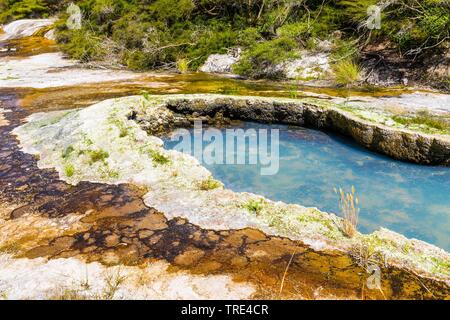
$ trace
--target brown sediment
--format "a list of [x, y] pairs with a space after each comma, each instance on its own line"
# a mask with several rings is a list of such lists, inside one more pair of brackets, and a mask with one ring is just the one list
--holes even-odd
[[[230, 274], [235, 281], [250, 282], [257, 290], [253, 298], [293, 298], [312, 299], [324, 297], [359, 299], [386, 298], [391, 299], [414, 298], [450, 298], [448, 287], [441, 282], [416, 277], [407, 271], [392, 267], [388, 268], [381, 266], [382, 282], [382, 291], [363, 289], [369, 274], [347, 253], [336, 251], [316, 251], [299, 241], [267, 235], [257, 230], [250, 229], [217, 231], [204, 229], [178, 218], [168, 220], [163, 214], [145, 206], [141, 198], [146, 191], [130, 185], [108, 185], [85, 182], [72, 186], [60, 181], [55, 170], [38, 170], [34, 157], [19, 151], [17, 140], [9, 133], [28, 113], [16, 106], [14, 95], [1, 97], [3, 107], [11, 111], [5, 115], [10, 122], [9, 126], [1, 127], [0, 156], [0, 201], [7, 219], [0, 227], [2, 234], [16, 240], [14, 249], [17, 255], [30, 258], [43, 257], [54, 258], [81, 257], [89, 261], [98, 261], [108, 265], [124, 264], [135, 265], [157, 260], [169, 261], [172, 271], [185, 270], [197, 275]], [[28, 233], [18, 234], [7, 228], [14, 224], [30, 224]], [[284, 287], [280, 286], [285, 275]]]
[[57, 52], [58, 48], [55, 41], [47, 39], [43, 37], [38, 35], [34, 35], [18, 39], [14, 39], [5, 41], [0, 45], [5, 48], [10, 50], [0, 53], [0, 57], [4, 56], [8, 56], [17, 58], [22, 57], [26, 57], [39, 54]]
[[31, 112], [61, 110], [88, 106], [107, 99], [139, 94], [146, 92], [150, 94], [172, 94], [176, 93], [185, 94], [205, 93], [276, 97], [292, 97], [294, 93], [297, 98], [307, 97], [313, 95], [322, 96], [326, 100], [332, 97], [341, 97], [349, 95], [368, 96], [398, 96], [409, 91], [402, 89], [397, 89], [370, 91], [359, 90], [349, 91], [337, 88], [326, 88], [304, 87], [286, 83], [276, 83], [268, 81], [246, 81], [205, 74], [198, 73], [181, 75], [173, 74], [160, 74], [148, 75], [144, 74], [137, 79], [89, 84], [41, 89], [14, 89], [14, 91], [21, 94], [20, 105]]

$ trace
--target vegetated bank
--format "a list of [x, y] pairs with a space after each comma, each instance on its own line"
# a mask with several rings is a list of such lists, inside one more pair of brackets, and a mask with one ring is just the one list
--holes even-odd
[[[91, 0], [73, 1], [82, 9], [83, 23], [81, 30], [69, 30], [66, 25], [68, 1], [38, 0], [17, 1], [3, 0], [0, 4], [3, 12], [0, 16], [0, 23], [20, 18], [54, 15], [58, 14], [60, 19], [57, 25], [57, 40], [68, 55], [86, 62], [107, 63], [136, 70], [159, 69], [185, 71], [199, 69], [211, 54], [226, 54], [237, 47], [239, 59], [232, 67], [233, 72], [249, 78], [284, 78], [294, 69], [294, 77], [304, 81], [334, 78], [338, 84], [343, 85], [356, 82], [378, 84], [429, 84], [442, 89], [450, 89], [449, 61], [450, 3], [446, 0], [427, 0], [423, 1], [403, 0], [389, 2], [373, 0], [305, 0], [301, 1], [283, 0], [262, 0], [240, 1], [218, 0], [161, 0], [147, 1], [125, 0]], [[317, 72], [302, 73], [297, 70], [301, 65], [288, 63], [309, 55], [325, 53], [331, 68], [321, 70], [322, 62], [310, 68], [318, 68]], [[382, 11], [380, 29], [369, 29], [368, 7], [378, 5]]]

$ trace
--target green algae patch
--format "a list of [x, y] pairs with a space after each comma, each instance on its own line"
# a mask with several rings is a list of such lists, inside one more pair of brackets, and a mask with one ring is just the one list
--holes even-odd
[[450, 279], [450, 257], [448, 253], [443, 250], [416, 239], [408, 239], [401, 235], [387, 229], [382, 228], [369, 235], [361, 235], [361, 239], [359, 245], [363, 245], [371, 252], [381, 257], [378, 262], [386, 264], [388, 262], [399, 265], [410, 270], [425, 270], [428, 274], [441, 277], [444, 279]]
[[401, 130], [404, 129], [414, 132], [435, 135], [450, 136], [450, 117], [443, 115], [433, 115], [427, 111], [421, 110], [404, 114], [406, 111], [401, 110], [401, 114], [397, 114], [400, 111], [394, 112], [387, 109], [363, 106], [360, 106], [356, 103], [343, 102], [335, 104], [335, 107], [351, 114], [365, 121]]
[[171, 161], [167, 156], [163, 155], [160, 151], [151, 150], [150, 149], [149, 154], [153, 162], [157, 165], [168, 165], [172, 162]]
[[217, 189], [223, 187], [223, 184], [217, 180], [216, 180], [211, 177], [209, 177], [209, 178], [202, 181], [198, 184], [199, 189], [205, 191]]
[[66, 164], [64, 167], [64, 174], [69, 178], [73, 176], [75, 172], [75, 169], [73, 165], [71, 164]]

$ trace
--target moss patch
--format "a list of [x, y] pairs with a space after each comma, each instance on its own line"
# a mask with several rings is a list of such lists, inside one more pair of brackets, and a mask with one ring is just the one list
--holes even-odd
[[167, 156], [163, 155], [160, 151], [155, 150], [151, 150], [150, 149], [149, 154], [154, 164], [161, 165], [168, 165], [172, 162], [171, 161]]

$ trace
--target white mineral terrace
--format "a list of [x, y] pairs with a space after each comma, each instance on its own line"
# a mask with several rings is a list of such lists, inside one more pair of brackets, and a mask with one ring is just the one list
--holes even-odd
[[[33, 259], [14, 259], [10, 254], [0, 254], [0, 299], [57, 299], [64, 298], [81, 299], [148, 299], [152, 300], [167, 299], [249, 299], [255, 290], [250, 284], [233, 282], [230, 277], [224, 275], [212, 276], [198, 276], [183, 272], [170, 273], [166, 270], [170, 264], [162, 262], [149, 263], [145, 266], [133, 267], [118, 266], [114, 267], [107, 267], [99, 263], [87, 263], [75, 258], [48, 260], [43, 258]], [[120, 284], [117, 290], [111, 291], [111, 285]]]
[[[352, 239], [345, 237], [339, 227], [340, 217], [311, 208], [271, 201], [255, 194], [234, 192], [221, 186], [206, 191], [198, 187], [203, 182], [212, 179], [211, 173], [194, 158], [176, 151], [165, 150], [161, 139], [147, 134], [135, 121], [128, 119], [129, 113], [136, 110], [144, 112], [150, 122], [163, 123], [170, 118], [171, 113], [164, 105], [164, 98], [153, 96], [148, 99], [138, 96], [124, 98], [108, 100], [80, 110], [32, 114], [25, 124], [15, 130], [23, 151], [30, 154], [39, 155], [38, 168], [55, 168], [62, 180], [74, 185], [84, 181], [99, 182], [109, 184], [129, 183], [148, 188], [148, 192], [144, 197], [145, 204], [162, 212], [167, 218], [182, 217], [201, 227], [219, 230], [250, 227], [258, 229], [268, 234], [300, 240], [317, 250], [335, 249], [345, 251], [356, 245], [376, 243], [374, 250], [381, 253], [389, 264], [402, 267], [421, 275], [442, 280], [450, 286], [449, 270], [435, 266], [437, 261], [443, 261], [442, 265], [449, 265], [450, 253], [422, 241], [407, 238], [384, 228], [368, 235], [358, 234]], [[50, 260], [44, 259], [16, 259], [6, 252], [0, 255], [0, 298], [19, 299], [44, 299], [71, 294], [92, 299], [104, 298], [108, 291], [107, 279], [116, 279], [123, 276], [125, 281], [112, 298], [121, 299], [249, 299], [256, 290], [247, 282], [234, 282], [228, 275], [199, 276], [180, 271], [169, 272], [167, 262], [158, 262], [139, 267], [108, 267], [98, 263], [87, 263], [79, 258]], [[115, 81], [138, 81], [142, 74], [121, 70], [89, 69], [75, 61], [65, 59], [62, 53], [48, 53], [27, 57], [0, 57], [0, 88], [52, 88]], [[450, 95], [431, 92], [419, 91], [394, 97], [351, 97], [345, 102], [373, 115], [375, 111], [395, 108], [414, 112], [425, 109], [438, 114], [450, 115]], [[0, 35], [0, 41], [30, 36], [55, 22], [51, 19], [38, 20], [20, 20], [2, 27], [4, 34]], [[252, 200], [261, 201], [264, 205], [259, 215], [249, 212], [244, 205]], [[89, 161], [89, 152], [103, 152], [109, 156], [98, 162]], [[160, 165], [151, 158], [155, 151], [170, 160], [167, 165]], [[11, 223], [11, 233], [21, 229], [0, 215], [0, 222], [6, 230]], [[39, 231], [43, 225], [53, 228], [52, 221], [30, 221]], [[8, 125], [4, 110], [0, 108], [0, 127]], [[344, 99], [327, 96], [338, 103], [343, 103]], [[71, 149], [70, 156], [61, 156]], [[408, 253], [404, 252], [405, 247], [411, 248]], [[203, 95], [206, 100], [212, 97]], [[89, 288], [85, 285], [88, 278]], [[3, 240], [0, 234], [0, 245]]]
[[62, 53], [47, 53], [24, 58], [0, 58], [0, 87], [9, 88], [29, 87], [30, 88], [45, 88], [86, 84], [90, 83], [116, 81], [120, 80], [133, 79], [139, 77], [138, 74], [126, 71], [95, 69], [90, 69], [84, 68], [75, 61], [64, 59]]
[[21, 38], [34, 35], [37, 32], [43, 28], [53, 25], [55, 23], [55, 19], [21, 19], [23, 20], [18, 20], [10, 23], [4, 26], [0, 26], [3, 30], [5, 34], [0, 34], [0, 41], [2, 41]]

